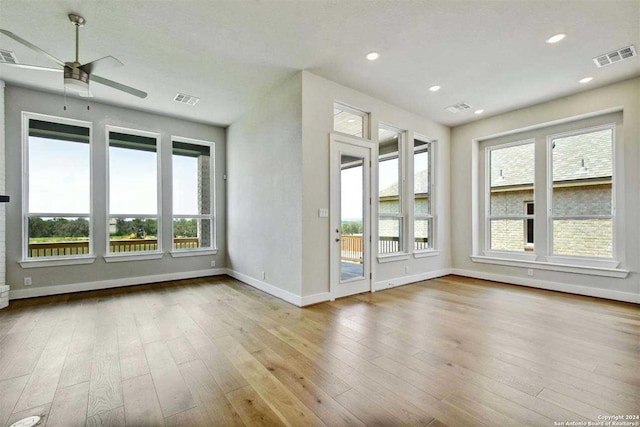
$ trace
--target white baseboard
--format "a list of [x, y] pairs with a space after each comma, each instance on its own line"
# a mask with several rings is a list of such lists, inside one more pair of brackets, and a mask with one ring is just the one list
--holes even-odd
[[187, 279], [227, 274], [227, 268], [216, 268], [211, 269], [181, 272], [146, 276], [130, 277], [100, 281], [48, 286], [10, 290], [9, 295], [10, 300], [35, 297], [55, 295], [69, 293], [96, 290], [128, 286]]
[[302, 298], [299, 296], [270, 284], [254, 278], [245, 274], [230, 269], [226, 269], [226, 274], [242, 282], [283, 300], [299, 307], [302, 307]]
[[444, 276], [451, 274], [451, 269], [443, 269], [434, 271], [422, 273], [414, 275], [406, 276], [380, 281], [374, 283], [374, 291], [377, 291], [391, 288], [408, 284], [426, 280]]
[[303, 296], [301, 300], [302, 304], [300, 305], [303, 307], [331, 300], [331, 293], [329, 292], [321, 292], [323, 293], [312, 294], [314, 295]]
[[517, 285], [582, 295], [640, 304], [640, 294], [629, 292], [623, 292], [569, 284], [532, 279], [508, 276], [454, 268], [450, 273], [456, 275]]

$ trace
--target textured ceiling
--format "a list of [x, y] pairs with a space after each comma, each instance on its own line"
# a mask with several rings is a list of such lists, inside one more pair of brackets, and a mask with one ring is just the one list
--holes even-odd
[[[108, 55], [116, 56], [126, 67], [102, 72], [103, 76], [150, 92], [144, 101], [97, 85], [92, 88], [96, 100], [226, 126], [241, 116], [258, 97], [295, 72], [304, 69], [450, 126], [478, 119], [471, 111], [483, 108], [485, 117], [639, 75], [640, 61], [637, 57], [605, 68], [596, 68], [591, 57], [632, 44], [640, 49], [640, 1], [571, 1], [549, 0], [519, 1], [349, 1], [244, 1], [49, 1], [1, 0], [0, 28], [10, 30], [62, 59], [73, 59], [73, 28], [65, 16], [72, 11], [87, 18], [87, 26], [82, 29], [80, 60], [84, 63]], [[14, 69], [0, 64], [0, 77], [10, 83], [62, 92], [61, 74]], [[0, 35], [0, 48], [13, 50], [21, 63], [55, 66], [49, 60]], [[172, 100], [177, 91], [203, 98], [194, 108]], [[472, 105], [474, 110], [453, 114], [443, 109], [462, 100]], [[567, 38], [554, 46], [543, 41], [557, 32], [567, 33]], [[363, 55], [372, 50], [380, 52], [380, 60], [368, 62]], [[595, 79], [584, 86], [576, 82], [587, 75]], [[429, 92], [428, 87], [436, 84], [443, 87], [438, 93]]]

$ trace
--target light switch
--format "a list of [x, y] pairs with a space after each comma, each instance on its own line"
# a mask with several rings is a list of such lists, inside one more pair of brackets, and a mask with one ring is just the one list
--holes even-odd
[[328, 209], [326, 208], [320, 208], [318, 213], [319, 217], [324, 218], [328, 217]]

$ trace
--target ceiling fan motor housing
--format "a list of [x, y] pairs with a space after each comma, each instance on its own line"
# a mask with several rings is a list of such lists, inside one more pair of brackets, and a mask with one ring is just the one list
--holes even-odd
[[81, 64], [77, 62], [66, 62], [64, 69], [64, 82], [66, 87], [79, 91], [87, 91], [89, 87], [89, 74], [80, 68]]

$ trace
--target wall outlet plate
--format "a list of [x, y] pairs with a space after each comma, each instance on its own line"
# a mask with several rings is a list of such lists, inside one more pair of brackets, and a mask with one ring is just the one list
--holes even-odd
[[319, 208], [318, 212], [318, 216], [322, 218], [325, 218], [329, 216], [327, 208]]
[[527, 271], [527, 275], [529, 276], [533, 276], [534, 274], [533, 269], [528, 269]]
[[217, 261], [213, 260], [211, 262], [211, 267], [215, 267], [216, 266], [216, 262]]
[[262, 270], [261, 276], [262, 280], [266, 279], [266, 273], [263, 271]]
[[24, 280], [24, 286], [31, 286], [32, 284], [32, 278], [30, 277], [25, 277]]

